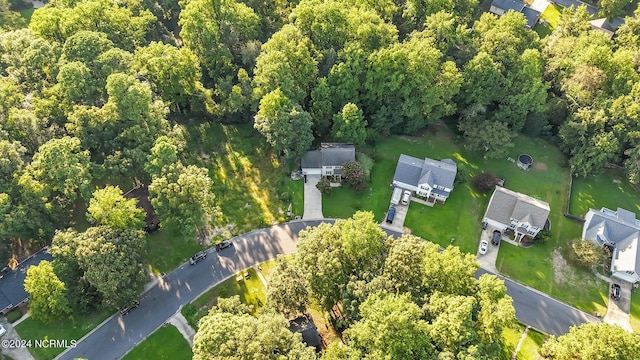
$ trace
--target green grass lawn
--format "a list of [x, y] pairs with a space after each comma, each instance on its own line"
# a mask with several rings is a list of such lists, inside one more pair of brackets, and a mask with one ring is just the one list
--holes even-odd
[[571, 199], [569, 210], [571, 214], [582, 217], [588, 212], [589, 208], [599, 209], [603, 207], [606, 207], [615, 211], [619, 207], [635, 212], [636, 214], [640, 214], [640, 194], [628, 181], [626, 175], [623, 170], [613, 169], [607, 169], [604, 173], [596, 176], [592, 176], [585, 178], [575, 178], [573, 181]]
[[124, 360], [168, 359], [175, 360], [189, 360], [194, 356], [189, 344], [180, 333], [176, 327], [172, 325], [168, 325], [160, 328], [142, 342], [135, 347], [132, 351], [122, 358]]
[[637, 291], [633, 292], [631, 297], [630, 318], [630, 324], [633, 329], [636, 333], [640, 333], [640, 292]]
[[20, 10], [20, 12], [21, 16], [26, 20], [27, 24], [28, 25], [35, 9], [34, 7], [22, 10]]
[[540, 19], [548, 24], [548, 27], [551, 31], [557, 27], [559, 20], [560, 14], [562, 10], [561, 6], [553, 4], [549, 4], [543, 12], [540, 17]]
[[236, 277], [239, 273], [212, 288], [191, 302], [192, 307], [188, 306], [183, 307], [182, 313], [194, 329], [197, 329], [197, 323], [199, 319], [206, 315], [211, 308], [215, 306], [219, 297], [226, 298], [239, 295], [242, 302], [253, 308], [254, 315], [266, 303], [266, 289], [253, 268], [248, 270], [250, 274], [250, 278], [237, 281]]
[[184, 262], [195, 253], [203, 249], [202, 245], [197, 241], [195, 235], [191, 237], [186, 237], [175, 230], [169, 229], [161, 229], [147, 236], [147, 250], [146, 261], [153, 272], [157, 274], [171, 271]]
[[[526, 336], [523, 340], [519, 350], [516, 356], [516, 360], [535, 360], [539, 358], [538, 350], [544, 341], [545, 335], [529, 328]], [[516, 347], [526, 327], [520, 324], [519, 323], [516, 329], [507, 328], [503, 331], [502, 346], [502, 351], [499, 360], [511, 360]]]
[[552, 33], [552, 29], [547, 25], [541, 24], [543, 23], [538, 22], [533, 28], [533, 32], [534, 30], [538, 34], [541, 39], [545, 37], [550, 35]]
[[[103, 310], [92, 314], [84, 316], [75, 316], [71, 319], [50, 324], [47, 324], [29, 317], [16, 326], [15, 329], [23, 340], [38, 340], [47, 339], [70, 340], [78, 340], [107, 318], [112, 315], [111, 311]], [[65, 348], [42, 348], [30, 347], [29, 350], [36, 360], [52, 359], [63, 351]]]

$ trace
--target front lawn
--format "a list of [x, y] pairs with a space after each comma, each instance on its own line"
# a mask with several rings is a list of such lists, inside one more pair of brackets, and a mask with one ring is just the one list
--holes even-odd
[[149, 265], [151, 271], [157, 274], [171, 271], [184, 262], [195, 253], [203, 249], [202, 245], [198, 242], [195, 236], [186, 237], [176, 230], [170, 229], [161, 229], [147, 236], [147, 250], [146, 261]]
[[232, 277], [226, 280], [207, 291], [182, 309], [182, 313], [193, 328], [197, 330], [197, 324], [200, 318], [206, 315], [211, 308], [216, 305], [218, 297], [227, 298], [239, 295], [242, 302], [253, 308], [253, 315], [266, 303], [266, 289], [253, 268], [248, 270], [251, 278], [237, 281], [235, 277], [242, 274], [240, 273], [236, 274]]
[[[524, 338], [516, 355], [516, 360], [533, 360], [541, 358], [538, 353], [538, 350], [541, 346], [546, 336], [543, 334], [532, 329], [529, 329], [525, 338]], [[500, 355], [500, 360], [511, 360], [516, 347], [526, 327], [519, 323], [516, 329], [506, 328], [508, 329], [503, 330], [501, 343], [502, 347], [502, 351]]]
[[176, 327], [172, 325], [168, 325], [160, 328], [138, 345], [130, 352], [121, 359], [126, 360], [139, 360], [154, 359], [188, 360], [192, 359], [193, 355], [191, 348], [188, 343], [180, 333]]
[[637, 291], [633, 292], [631, 296], [630, 313], [630, 324], [633, 329], [636, 333], [640, 333], [640, 293]]
[[[78, 340], [102, 322], [107, 318], [112, 315], [112, 311], [102, 310], [85, 316], [75, 315], [69, 320], [56, 322], [51, 324], [47, 324], [30, 317], [26, 319], [16, 326], [15, 329], [23, 340], [40, 340], [44, 339], [73, 340]], [[34, 347], [28, 349], [36, 360], [52, 359], [66, 349], [53, 347], [48, 348]]]
[[640, 214], [640, 194], [628, 181], [624, 171], [616, 169], [608, 169], [603, 173], [596, 176], [590, 176], [586, 178], [574, 178], [573, 181], [570, 205], [570, 213], [576, 216], [584, 217], [590, 208], [598, 209], [606, 207], [615, 211], [619, 207], [635, 212], [636, 214]]

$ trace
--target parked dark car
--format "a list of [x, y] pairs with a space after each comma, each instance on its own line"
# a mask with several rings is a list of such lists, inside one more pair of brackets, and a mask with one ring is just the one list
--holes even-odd
[[396, 209], [395, 207], [390, 207], [388, 213], [387, 212], [386, 222], [388, 223], [392, 223], [395, 215]]
[[621, 288], [620, 287], [618, 284], [612, 284], [612, 288], [611, 297], [616, 301], [620, 299]]
[[224, 249], [232, 246], [234, 244], [229, 240], [225, 240], [220, 243], [216, 245], [215, 249], [217, 250], [215, 251], [220, 251]]
[[126, 315], [132, 310], [138, 307], [139, 307], [139, 301], [137, 300], [128, 305], [129, 306], [124, 306], [119, 310], [121, 315], [123, 316]]
[[500, 231], [498, 230], [494, 230], [493, 235], [491, 242], [494, 245], [499, 245], [501, 238], [502, 235]]
[[206, 254], [204, 251], [200, 251], [194, 255], [189, 259], [190, 264], [193, 265], [202, 260], [206, 258]]

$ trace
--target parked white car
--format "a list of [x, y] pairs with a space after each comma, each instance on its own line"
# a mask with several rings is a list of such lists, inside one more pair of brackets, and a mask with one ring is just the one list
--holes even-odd
[[403, 192], [402, 203], [404, 205], [408, 205], [409, 202], [411, 198], [411, 192], [407, 190]]
[[0, 337], [4, 335], [5, 335], [6, 331], [7, 332], [5, 328], [1, 325], [0, 326]]
[[483, 255], [486, 254], [488, 247], [488, 242], [485, 240], [481, 240], [479, 249], [479, 253]]

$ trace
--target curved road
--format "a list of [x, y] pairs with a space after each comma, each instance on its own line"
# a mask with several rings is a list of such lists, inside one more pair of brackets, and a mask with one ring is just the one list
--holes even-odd
[[[161, 281], [142, 295], [139, 307], [123, 317], [118, 314], [108, 319], [78, 342], [75, 348], [69, 348], [55, 359], [69, 359], [84, 358], [92, 360], [117, 359], [121, 357], [161, 326], [184, 305], [189, 303], [205, 291], [237, 273], [258, 264], [275, 258], [280, 254], [290, 254], [295, 252], [298, 233], [308, 226], [315, 226], [323, 222], [331, 222], [335, 220], [297, 221], [257, 230], [232, 238], [234, 246], [218, 252], [209, 249], [207, 258], [195, 265], [184, 264], [165, 276]], [[559, 335], [567, 332], [570, 326], [598, 319], [538, 292], [503, 277], [507, 286], [507, 292], [514, 300], [513, 304], [519, 320], [547, 333]], [[400, 234], [386, 230], [388, 234], [396, 237]], [[476, 276], [486, 272], [480, 269]]]

